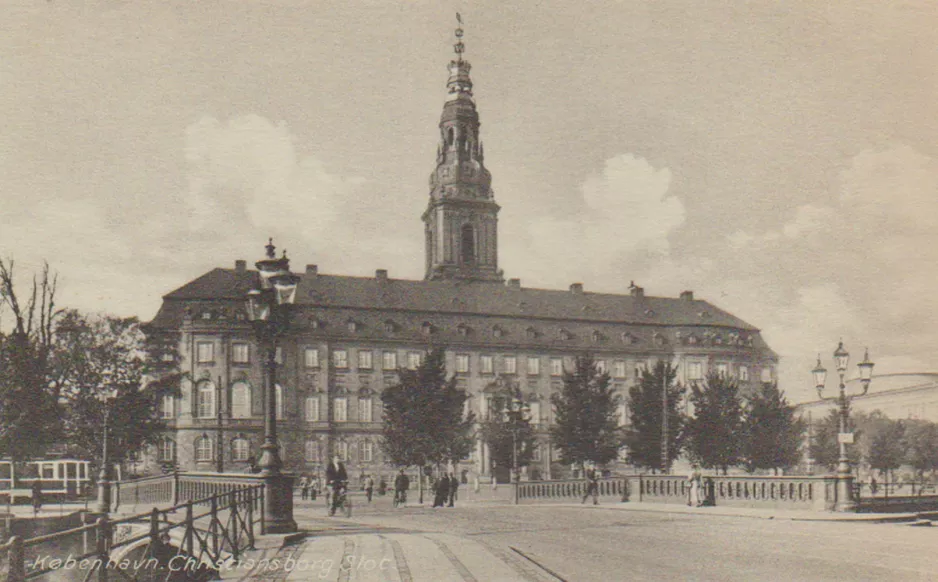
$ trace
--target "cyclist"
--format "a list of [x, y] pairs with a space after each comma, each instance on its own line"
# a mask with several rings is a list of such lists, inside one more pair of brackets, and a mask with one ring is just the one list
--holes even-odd
[[346, 486], [348, 479], [346, 469], [338, 456], [334, 456], [332, 461], [326, 469], [326, 484], [332, 491], [330, 509], [330, 515], [334, 513], [340, 502], [340, 495], [346, 490]]
[[406, 503], [406, 494], [409, 487], [409, 478], [405, 473], [403, 468], [401, 468], [399, 473], [395, 478], [394, 484], [395, 492], [394, 503], [397, 505]]

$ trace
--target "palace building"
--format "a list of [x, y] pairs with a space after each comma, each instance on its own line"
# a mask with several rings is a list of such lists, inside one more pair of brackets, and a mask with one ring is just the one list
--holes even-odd
[[[288, 470], [316, 474], [333, 453], [345, 459], [351, 475], [388, 472], [380, 448], [382, 417], [380, 393], [396, 382], [398, 368], [417, 368], [429, 347], [445, 347], [447, 369], [470, 396], [468, 406], [482, 420], [497, 376], [514, 377], [523, 391], [540, 439], [528, 478], [547, 478], [559, 470], [547, 430], [553, 418], [549, 396], [560, 389], [562, 372], [578, 354], [592, 353], [624, 399], [642, 369], [664, 356], [677, 363], [682, 383], [701, 379], [712, 370], [736, 376], [745, 390], [774, 379], [777, 356], [764, 342], [758, 329], [685, 290], [679, 297], [652, 297], [634, 284], [623, 294], [592, 293], [576, 282], [563, 291], [523, 287], [518, 279], [505, 280], [498, 264], [498, 211], [485, 161], [468, 60], [463, 59], [463, 43], [457, 37], [456, 58], [449, 63], [448, 93], [439, 123], [439, 147], [430, 181], [428, 206], [423, 214], [426, 270], [424, 280], [398, 280], [379, 268], [371, 278], [322, 273], [311, 263], [301, 273], [289, 332], [278, 342], [276, 399], [281, 455]], [[157, 450], [158, 462], [189, 470], [245, 471], [264, 440], [263, 358], [245, 314], [246, 292], [258, 286], [258, 274], [239, 259], [232, 268], [216, 268], [164, 296], [162, 306], [148, 328], [150, 337], [164, 341], [164, 351], [155, 356], [165, 368], [187, 373], [179, 397], [165, 397], [162, 410], [169, 427]], [[487, 479], [492, 470], [487, 448], [483, 442], [458, 469]], [[628, 419], [627, 403], [619, 411], [623, 425]]]

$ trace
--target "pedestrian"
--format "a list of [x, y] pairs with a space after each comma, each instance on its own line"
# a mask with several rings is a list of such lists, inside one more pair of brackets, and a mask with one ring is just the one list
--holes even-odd
[[409, 488], [410, 482], [409, 477], [405, 474], [405, 470], [401, 468], [398, 475], [395, 478], [394, 482], [395, 496], [394, 501], [399, 504], [406, 504], [406, 499], [407, 491]]
[[43, 497], [41, 477], [37, 477], [33, 482], [31, 489], [32, 501], [34, 515], [38, 515], [43, 502]]
[[459, 485], [459, 481], [453, 473], [450, 473], [449, 477], [448, 500], [448, 507], [454, 507], [454, 501], [456, 500], [457, 492]]
[[695, 464], [692, 465], [692, 469], [688, 477], [688, 481], [690, 486], [689, 491], [688, 506], [698, 507], [703, 505], [701, 493], [702, 487], [702, 477], [699, 465]]
[[595, 469], [591, 468], [585, 472], [586, 480], [586, 489], [581, 504], [585, 504], [588, 497], [592, 495], [594, 505], [598, 505], [598, 478]]
[[433, 489], [435, 493], [433, 507], [444, 507], [446, 503], [449, 493], [449, 480], [447, 474], [440, 476], [433, 485]]
[[386, 494], [387, 490], [387, 484], [386, 480], [384, 476], [383, 475], [380, 479], [378, 487], [378, 492], [379, 496], [383, 496]]
[[316, 501], [320, 488], [320, 479], [318, 475], [315, 477], [310, 477], [309, 485], [310, 489], [310, 501]]
[[374, 478], [370, 475], [365, 479], [365, 490], [367, 498], [368, 503], [371, 503], [373, 494], [374, 486]]
[[340, 495], [343, 491], [347, 492], [348, 478], [346, 469], [344, 464], [336, 454], [328, 466], [326, 472], [326, 484], [331, 490], [330, 515], [334, 515]]
[[310, 482], [308, 476], [303, 476], [300, 481], [301, 495], [301, 500], [307, 500], [309, 496]]
[[871, 491], [872, 495], [876, 495], [876, 494], [878, 490], [878, 484], [876, 479], [874, 475], [871, 475], [870, 486]]

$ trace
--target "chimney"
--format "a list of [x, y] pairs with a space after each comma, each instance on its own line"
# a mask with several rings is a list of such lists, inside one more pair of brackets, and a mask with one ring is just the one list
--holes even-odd
[[686, 301], [692, 301], [694, 300], [694, 296], [693, 291], [688, 290], [684, 291], [680, 294], [680, 299]]
[[306, 267], [306, 275], [309, 275], [314, 277], [317, 276], [318, 272], [318, 266], [314, 264], [307, 264]]
[[388, 271], [385, 269], [377, 269], [375, 272], [375, 277], [377, 281], [382, 282], [386, 282], [388, 279]]
[[572, 283], [569, 288], [570, 292], [571, 292], [575, 294], [582, 294], [583, 292], [583, 284], [581, 283]]
[[512, 289], [520, 290], [521, 286], [521, 283], [519, 278], [513, 278], [508, 280], [508, 287]]
[[247, 272], [246, 271], [246, 261], [242, 259], [240, 259], [235, 261], [235, 271], [239, 273]]
[[640, 298], [644, 298], [644, 290], [642, 287], [633, 285], [630, 289], [630, 293], [632, 297]]

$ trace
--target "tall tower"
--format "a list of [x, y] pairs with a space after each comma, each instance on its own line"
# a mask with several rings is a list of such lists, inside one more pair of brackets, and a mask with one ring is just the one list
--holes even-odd
[[497, 214], [500, 208], [494, 201], [491, 186], [491, 176], [484, 166], [483, 149], [479, 133], [480, 123], [472, 93], [472, 83], [470, 77], [470, 63], [462, 58], [465, 47], [462, 41], [461, 18], [457, 15], [460, 26], [455, 30], [456, 42], [454, 46], [456, 57], [449, 65], [448, 93], [439, 124], [440, 138], [435, 169], [430, 177], [430, 200], [422, 218], [425, 224], [426, 250], [426, 280], [450, 280], [454, 279], [501, 282], [503, 278], [497, 263]]

